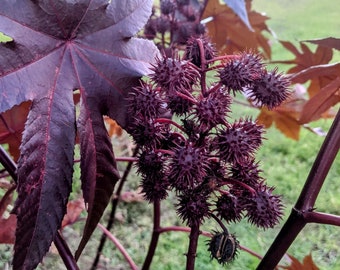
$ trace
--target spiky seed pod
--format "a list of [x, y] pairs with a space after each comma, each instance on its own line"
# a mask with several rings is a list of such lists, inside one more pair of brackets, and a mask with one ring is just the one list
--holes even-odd
[[237, 180], [246, 184], [254, 188], [260, 184], [263, 180], [263, 178], [259, 174], [263, 171], [259, 169], [259, 164], [252, 158], [248, 159], [244, 159], [242, 163], [234, 163], [231, 168], [230, 171], [230, 177], [233, 179]]
[[166, 15], [170, 14], [174, 12], [176, 8], [176, 3], [172, 0], [161, 0], [160, 5], [160, 10], [162, 14]]
[[158, 200], [162, 200], [166, 198], [168, 193], [167, 192], [169, 185], [168, 179], [166, 173], [166, 160], [163, 154], [159, 152], [156, 153], [152, 150], [143, 149], [137, 156], [139, 161], [136, 164], [138, 174], [141, 174], [142, 181], [141, 182], [142, 192], [144, 193], [144, 197], [150, 202]]
[[267, 228], [271, 228], [278, 224], [279, 220], [282, 218], [283, 212], [283, 207], [280, 196], [272, 194], [274, 187], [268, 187], [264, 184], [258, 185], [256, 196], [249, 199], [249, 203], [246, 207], [247, 212], [246, 217], [248, 217], [248, 221], [257, 226], [265, 229]]
[[171, 22], [170, 24], [169, 18], [165, 17], [166, 16], [162, 16], [157, 18], [156, 19], [156, 26], [157, 32], [161, 33], [159, 34], [164, 34], [168, 31], [169, 31], [171, 27]]
[[185, 8], [183, 8], [182, 7], [181, 12], [187, 19], [187, 21], [191, 22], [195, 22], [197, 18], [198, 14], [199, 15], [197, 10], [196, 9], [196, 8], [191, 5], [189, 5]]
[[280, 73], [278, 73], [277, 69], [274, 69], [272, 72], [262, 71], [260, 75], [254, 80], [247, 90], [246, 90], [250, 97], [252, 99], [260, 105], [263, 106], [267, 106], [270, 110], [280, 105], [290, 94], [288, 88], [290, 83], [287, 77]]
[[129, 114], [133, 116], [137, 115], [141, 115], [147, 119], [156, 118], [165, 113], [166, 111], [166, 104], [159, 95], [159, 91], [155, 90], [150, 84], [142, 83], [140, 87], [135, 87], [129, 94], [127, 99], [129, 103], [128, 104], [128, 110]]
[[200, 96], [199, 102], [194, 108], [193, 116], [200, 124], [200, 128], [201, 132], [205, 132], [210, 130], [215, 127], [219, 124], [224, 124], [226, 120], [227, 113], [230, 112], [230, 107], [232, 99], [229, 94], [225, 92], [220, 89], [216, 91], [211, 92], [207, 97]]
[[169, 134], [169, 125], [163, 124], [156, 122], [152, 119], [147, 119], [140, 116], [137, 116], [131, 125], [127, 127], [127, 132], [132, 135], [136, 143], [149, 148], [153, 148], [159, 147], [161, 143], [165, 138], [165, 134]]
[[188, 140], [192, 142], [195, 146], [200, 147], [204, 147], [209, 151], [208, 146], [211, 144], [209, 143], [210, 137], [208, 136], [208, 132], [202, 132], [202, 129], [197, 121], [193, 119], [185, 118], [187, 119], [182, 119], [182, 126], [186, 135], [188, 136]]
[[185, 58], [189, 60], [194, 64], [199, 67], [201, 67], [201, 55], [200, 51], [199, 42], [202, 43], [204, 54], [204, 56], [205, 60], [209, 60], [213, 59], [216, 55], [217, 53], [215, 48], [211, 43], [208, 37], [204, 36], [199, 38], [191, 37], [189, 39], [186, 46], [185, 57]]
[[249, 86], [253, 81], [257, 74], [261, 72], [263, 66], [258, 55], [243, 53], [238, 58], [228, 61], [223, 69], [219, 70], [219, 74], [220, 82], [225, 86], [226, 86], [229, 91], [233, 91], [234, 96], [237, 91], [241, 91], [245, 87]]
[[228, 127], [224, 130], [221, 130], [217, 135], [215, 142], [215, 144], [221, 159], [227, 162], [236, 163], [241, 163], [245, 160], [253, 156], [255, 151], [258, 149], [262, 142], [263, 127], [249, 119], [241, 120], [233, 123], [232, 126]]
[[144, 29], [144, 35], [146, 38], [151, 40], [155, 38], [157, 34], [157, 20], [155, 19], [149, 19], [149, 20], [145, 26]]
[[176, 0], [176, 3], [180, 6], [190, 5], [189, 4], [190, 0]]
[[234, 196], [230, 194], [231, 195], [222, 194], [224, 195], [219, 196], [217, 201], [216, 204], [216, 209], [217, 215], [228, 222], [237, 222], [241, 220], [242, 218], [242, 214], [243, 206], [239, 203], [237, 198]]
[[245, 67], [251, 71], [252, 75], [252, 76], [256, 76], [256, 74], [260, 73], [264, 68], [264, 64], [262, 60], [262, 58], [259, 54], [251, 52], [244, 52], [240, 54], [241, 58], [240, 59]]
[[184, 130], [185, 134], [187, 134], [187, 135], [190, 140], [191, 141], [195, 141], [198, 139], [199, 135], [199, 128], [196, 121], [195, 121], [191, 119], [185, 118], [186, 119], [182, 119], [182, 126]]
[[137, 156], [138, 160], [136, 164], [137, 172], [137, 173], [142, 174], [151, 174], [154, 172], [158, 172], [163, 171], [165, 162], [165, 158], [163, 154], [159, 152], [154, 152], [154, 150], [143, 149], [143, 150], [139, 152]]
[[207, 31], [205, 25], [201, 24], [202, 23], [197, 23], [196, 25], [195, 23], [194, 30], [195, 36], [199, 37], [200, 36], [204, 35], [206, 32]]
[[200, 77], [199, 72], [187, 61], [183, 61], [178, 58], [174, 57], [175, 58], [162, 58], [164, 59], [157, 58], [156, 63], [151, 69], [155, 72], [150, 75], [151, 79], [159, 86], [165, 91], [169, 91], [173, 95], [175, 91], [179, 91], [184, 88], [187, 91], [191, 91], [192, 85], [196, 83]]
[[172, 114], [177, 114], [175, 115], [182, 116], [188, 114], [192, 107], [193, 107], [193, 103], [190, 101], [178, 95], [176, 91], [175, 93], [170, 93], [167, 95], [167, 99], [168, 107], [170, 110]]
[[226, 166], [222, 162], [215, 160], [209, 160], [209, 166], [207, 172], [207, 177], [206, 177], [210, 183], [212, 191], [216, 188], [218, 188], [221, 186], [225, 185]]
[[142, 193], [144, 194], [144, 198], [150, 202], [152, 202], [165, 199], [167, 197], [169, 184], [166, 175], [161, 171], [159, 172], [153, 172], [150, 174], [143, 174], [142, 177], [141, 185], [142, 189]]
[[218, 263], [223, 265], [230, 262], [234, 260], [237, 255], [239, 244], [236, 238], [233, 234], [230, 234], [226, 231], [224, 231], [220, 233], [216, 232], [213, 236], [208, 244], [209, 245], [208, 250], [211, 254], [211, 258], [214, 259], [213, 258], [217, 259]]
[[182, 45], [185, 45], [189, 39], [190, 37], [195, 36], [195, 30], [196, 22], [187, 21], [180, 24], [179, 24], [175, 37], [174, 36], [176, 42]]
[[178, 196], [179, 201], [177, 205], [177, 212], [182, 219], [190, 227], [199, 225], [203, 222], [205, 217], [209, 216], [209, 209], [210, 205], [208, 202], [208, 193], [198, 188], [199, 189], [187, 190]]
[[193, 146], [192, 143], [186, 143], [185, 145], [176, 147], [169, 163], [169, 181], [174, 188], [179, 191], [190, 189], [192, 189], [201, 184], [203, 180], [206, 175], [206, 171], [208, 166], [208, 160], [207, 155], [205, 149]]

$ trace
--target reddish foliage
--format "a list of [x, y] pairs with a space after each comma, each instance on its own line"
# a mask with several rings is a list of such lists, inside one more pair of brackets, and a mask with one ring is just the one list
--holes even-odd
[[209, 36], [212, 38], [212, 42], [216, 44], [217, 49], [222, 53], [232, 54], [236, 52], [241, 52], [245, 50], [253, 50], [255, 51], [262, 50], [266, 58], [271, 58], [271, 49], [267, 38], [263, 35], [263, 31], [269, 31], [266, 22], [269, 18], [255, 11], [251, 10], [251, 1], [247, 1], [246, 9], [248, 13], [248, 17], [253, 30], [249, 29], [245, 23], [236, 15], [232, 9], [227, 6], [222, 4], [217, 0], [208, 1], [202, 17], [207, 18], [211, 16], [213, 20], [207, 24]]
[[15, 161], [19, 160], [18, 159], [20, 154], [19, 147], [21, 143], [22, 135], [23, 130], [24, 132], [24, 125], [26, 121], [28, 112], [31, 104], [31, 102], [27, 101], [15, 106], [11, 109], [5, 112], [0, 115], [0, 144], [9, 144], [9, 150]]
[[319, 270], [319, 269], [315, 264], [312, 258], [311, 254], [305, 257], [304, 258], [302, 263], [297, 259], [294, 257], [290, 255], [289, 256], [289, 257], [292, 261], [291, 265], [287, 267], [284, 267], [284, 269], [289, 270]]

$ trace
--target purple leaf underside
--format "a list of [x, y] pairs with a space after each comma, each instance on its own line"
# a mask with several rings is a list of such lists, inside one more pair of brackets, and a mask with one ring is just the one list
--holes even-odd
[[[14, 269], [34, 269], [48, 250], [65, 214], [67, 201], [71, 190], [73, 167], [73, 155], [76, 132], [78, 127], [81, 144], [81, 152], [82, 186], [89, 213], [81, 246], [78, 250], [78, 255], [85, 245], [108, 203], [115, 184], [119, 178], [110, 141], [103, 123], [102, 115], [107, 115], [114, 119], [124, 127], [128, 124], [125, 106], [125, 98], [132, 86], [137, 85], [138, 79], [149, 72], [149, 68], [158, 51], [152, 42], [132, 37], [144, 26], [151, 13], [152, 0], [109, 1], [105, 0], [2, 0], [0, 7], [0, 31], [14, 40], [0, 45], [0, 112], [4, 112], [14, 106], [28, 100], [33, 101], [24, 132], [18, 169], [18, 197], [14, 211], [18, 218], [14, 258], [13, 263]], [[79, 119], [76, 123], [75, 106], [73, 100], [73, 92], [76, 88], [81, 92], [81, 106]]]

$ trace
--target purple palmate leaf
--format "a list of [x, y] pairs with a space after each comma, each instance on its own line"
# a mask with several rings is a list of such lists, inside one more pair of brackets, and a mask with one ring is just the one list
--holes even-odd
[[[21, 148], [21, 155], [18, 165], [18, 199], [14, 210], [18, 217], [14, 261], [14, 269], [33, 269], [43, 258], [55, 236], [65, 212], [72, 181], [74, 144], [77, 124], [80, 132], [81, 150], [82, 185], [85, 200], [88, 204], [89, 216], [79, 254], [100, 218], [108, 202], [118, 176], [111, 145], [102, 121], [102, 115], [108, 115], [124, 127], [128, 124], [125, 106], [125, 98], [132, 86], [136, 85], [139, 78], [149, 72], [149, 66], [158, 52], [152, 42], [133, 37], [144, 25], [151, 13], [152, 0], [123, 0], [1, 0], [0, 11], [0, 31], [14, 40], [0, 44], [0, 113], [26, 100], [33, 100], [28, 118]], [[80, 91], [81, 103], [79, 121], [76, 122], [75, 106], [73, 100], [73, 92], [76, 88]]]

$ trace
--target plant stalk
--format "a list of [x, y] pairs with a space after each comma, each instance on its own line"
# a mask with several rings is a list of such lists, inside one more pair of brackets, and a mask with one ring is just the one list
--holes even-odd
[[311, 169], [305, 184], [302, 190], [295, 206], [292, 210], [291, 214], [269, 249], [257, 268], [257, 270], [270, 270], [274, 269], [297, 236], [307, 223], [314, 222], [338, 225], [339, 223], [339, 217], [328, 215], [326, 220], [325, 214], [313, 213], [314, 208], [314, 204], [320, 191], [331, 166], [340, 148], [340, 110], [339, 110], [328, 133]]
[[123, 245], [119, 242], [117, 238], [108, 231], [104, 226], [99, 223], [97, 225], [103, 232], [114, 244], [124, 257], [126, 261], [129, 265], [131, 270], [137, 270], [138, 268], [137, 266], [127, 252]]
[[4, 167], [9, 174], [15, 182], [16, 184], [17, 182], [17, 176], [16, 171], [17, 167], [15, 163], [11, 157], [8, 154], [4, 148], [0, 145], [0, 162]]
[[198, 240], [200, 232], [199, 229], [199, 225], [198, 223], [192, 225], [189, 237], [189, 245], [187, 255], [186, 253], [187, 259], [186, 266], [186, 270], [194, 270], [195, 268], [196, 251], [197, 251]]
[[147, 270], [150, 268], [155, 251], [158, 243], [160, 232], [160, 217], [161, 213], [160, 208], [160, 200], [156, 200], [153, 204], [154, 204], [154, 215], [153, 220], [154, 222], [152, 235], [149, 247], [148, 252], [143, 265], [142, 270]]
[[71, 251], [63, 238], [59, 232], [58, 232], [54, 240], [54, 243], [58, 251], [61, 256], [64, 263], [67, 269], [68, 270], [79, 270], [79, 268]]

